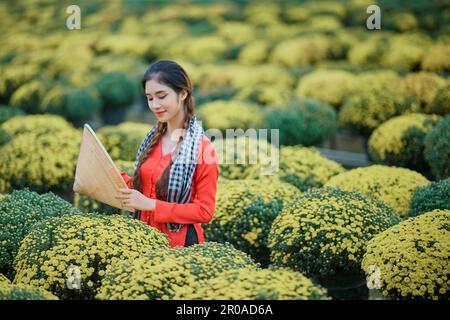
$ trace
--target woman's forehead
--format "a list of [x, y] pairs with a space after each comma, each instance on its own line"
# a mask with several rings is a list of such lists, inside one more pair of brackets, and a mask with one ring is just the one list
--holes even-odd
[[150, 80], [146, 81], [145, 88], [145, 93], [148, 94], [156, 94], [160, 91], [170, 92], [171, 88], [152, 79], [153, 80]]

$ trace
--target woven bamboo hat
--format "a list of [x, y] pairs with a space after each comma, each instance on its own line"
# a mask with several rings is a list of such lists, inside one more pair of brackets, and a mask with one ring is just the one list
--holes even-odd
[[133, 212], [135, 210], [123, 206], [120, 200], [115, 198], [118, 188], [128, 188], [119, 171], [104, 147], [90, 126], [86, 123], [84, 126], [82, 141], [80, 148], [73, 187], [73, 191], [114, 207]]

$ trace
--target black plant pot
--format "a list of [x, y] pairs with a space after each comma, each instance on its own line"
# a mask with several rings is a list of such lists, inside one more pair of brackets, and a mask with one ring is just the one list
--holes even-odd
[[369, 290], [366, 283], [366, 279], [362, 276], [358, 275], [335, 275], [337, 276], [322, 277], [316, 276], [311, 277], [314, 281], [314, 282], [318, 283], [324, 287], [328, 290], [328, 295], [334, 299], [339, 300], [367, 300], [369, 297]]

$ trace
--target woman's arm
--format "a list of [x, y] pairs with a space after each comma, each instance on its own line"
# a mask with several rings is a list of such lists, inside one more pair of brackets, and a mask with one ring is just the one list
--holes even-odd
[[219, 173], [219, 168], [216, 160], [213, 164], [202, 163], [197, 165], [197, 169], [198, 171], [195, 179], [196, 191], [196, 195], [192, 202], [184, 204], [172, 203], [156, 199], [155, 204], [154, 218], [157, 223], [177, 223], [181, 224], [208, 223], [212, 219], [215, 208], [215, 204], [217, 184]]

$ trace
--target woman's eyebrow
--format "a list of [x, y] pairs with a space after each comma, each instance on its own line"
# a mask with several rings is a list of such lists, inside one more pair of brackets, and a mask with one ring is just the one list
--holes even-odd
[[[161, 93], [165, 93], [165, 91], [164, 90], [160, 90], [155, 93], [156, 94]], [[146, 95], [152, 95], [150, 93], [146, 93]]]

